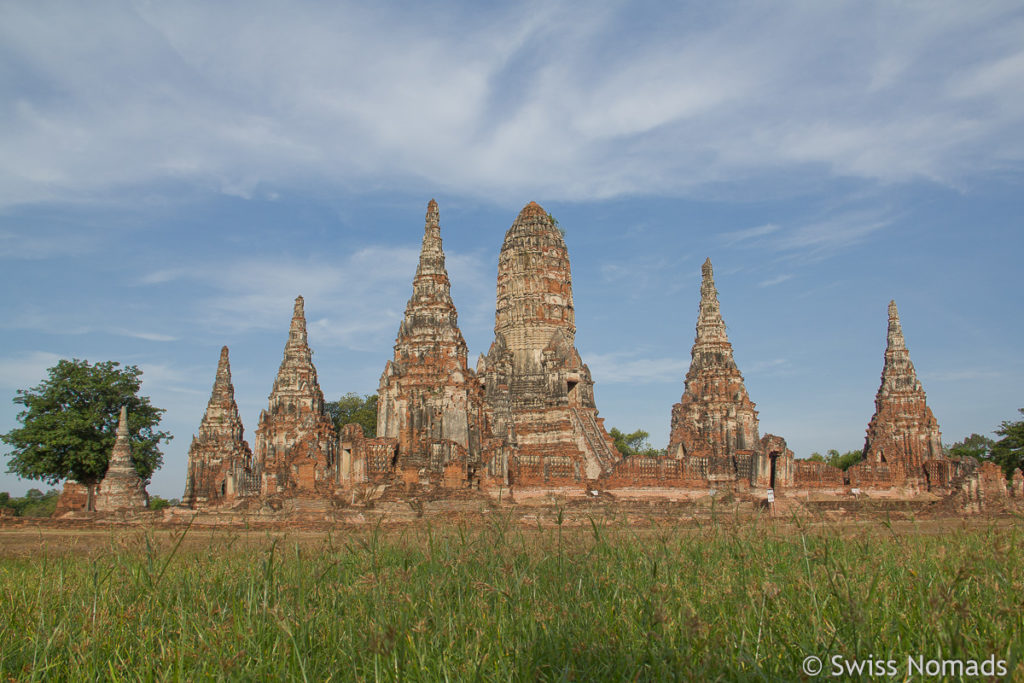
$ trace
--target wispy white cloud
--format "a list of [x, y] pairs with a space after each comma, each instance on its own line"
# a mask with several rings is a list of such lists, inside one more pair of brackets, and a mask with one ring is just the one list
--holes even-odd
[[[284, 330], [290, 318], [294, 297], [304, 296], [308, 327], [313, 346], [339, 346], [364, 350], [378, 349], [389, 345], [403, 316], [419, 254], [419, 248], [372, 246], [357, 251], [340, 260], [327, 261], [315, 258], [263, 257], [242, 259], [229, 263], [197, 263], [192, 266], [156, 274], [151, 280], [156, 285], [177, 281], [197, 283], [207, 288], [209, 293], [196, 301], [196, 309], [188, 312], [203, 320], [207, 328], [230, 334], [256, 330]], [[480, 254], [447, 254], [450, 277], [458, 281], [461, 292], [471, 292], [473, 300], [486, 299], [480, 290], [491, 287]]]
[[595, 381], [608, 384], [625, 383], [633, 384], [656, 383], [681, 383], [690, 363], [689, 354], [684, 358], [641, 358], [630, 352], [614, 352], [603, 354], [591, 354], [583, 359], [590, 369]]
[[777, 232], [780, 226], [773, 224], [765, 224], [759, 226], [722, 233], [720, 237], [725, 246], [732, 246], [738, 244], [742, 244], [761, 241], [758, 239]]
[[316, 185], [368, 188], [409, 179], [500, 199], [539, 192], [565, 198], [592, 198], [634, 193], [684, 194], [721, 179], [775, 179], [788, 171], [819, 172], [895, 183], [920, 178], [955, 184], [1024, 158], [1024, 142], [1017, 133], [1024, 118], [1024, 94], [1015, 87], [1024, 69], [1019, 37], [1024, 21], [1016, 2], [977, 4], [836, 3], [765, 8], [717, 5], [712, 9], [681, 6], [655, 14], [631, 7], [566, 8], [531, 2], [497, 10], [457, 4], [413, 11], [335, 3], [286, 8], [270, 3], [64, 5], [54, 13], [37, 4], [11, 3], [0, 10], [0, 41], [20, 72], [0, 89], [9, 106], [0, 116], [0, 206], [48, 200], [72, 201], [107, 196], [123, 188], [170, 181], [249, 198]]
[[782, 274], [775, 277], [764, 280], [758, 283], [758, 287], [768, 287], [776, 285], [786, 281], [792, 279], [793, 275], [788, 273], [786, 274]]

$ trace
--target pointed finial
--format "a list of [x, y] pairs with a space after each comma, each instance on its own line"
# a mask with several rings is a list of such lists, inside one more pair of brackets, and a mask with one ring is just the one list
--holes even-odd
[[891, 300], [888, 306], [888, 315], [887, 346], [887, 350], [901, 349], [905, 349], [905, 341], [900, 320], [899, 315], [895, 301]]
[[228, 364], [229, 360], [229, 349], [226, 345], [222, 347], [220, 354], [219, 362], [219, 366], [223, 367]]
[[702, 275], [703, 279], [711, 279], [713, 276], [713, 269], [710, 257], [707, 257], [705, 261], [702, 266]]
[[127, 419], [127, 407], [123, 405], [121, 408], [117, 430], [117, 439], [127, 438], [129, 435]]
[[538, 216], [547, 217], [548, 213], [537, 203], [535, 201], [531, 201], [522, 209], [519, 215], [519, 218], [524, 218], [532, 216]]
[[293, 317], [304, 317], [304, 298], [300, 295], [295, 298]]
[[429, 226], [435, 226], [439, 224], [439, 212], [438, 205], [435, 199], [432, 198], [428, 204], [426, 216], [426, 224]]

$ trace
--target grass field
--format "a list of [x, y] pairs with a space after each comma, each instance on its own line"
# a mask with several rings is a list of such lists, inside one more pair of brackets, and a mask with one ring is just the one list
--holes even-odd
[[[119, 530], [93, 532], [80, 543], [50, 543], [44, 531], [23, 531], [32, 551], [0, 553], [0, 672], [3, 678], [189, 680], [217, 678], [317, 680], [800, 680], [805, 657], [820, 656], [826, 678], [836, 665], [878, 667], [892, 659], [900, 681], [907, 672], [907, 660], [1003, 660], [1010, 679], [1024, 677], [1024, 563], [1020, 562], [1023, 533], [1015, 526], [949, 524], [942, 532], [883, 523], [837, 526], [755, 520], [636, 530], [614, 521], [569, 528], [554, 511], [544, 528], [523, 528], [503, 519], [470, 526], [417, 525], [398, 529], [287, 534], [250, 531], [187, 531]], [[957, 679], [961, 670], [946, 668], [946, 678]]]

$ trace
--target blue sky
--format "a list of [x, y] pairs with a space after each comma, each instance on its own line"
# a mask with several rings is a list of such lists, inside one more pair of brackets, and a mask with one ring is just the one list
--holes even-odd
[[[118, 361], [144, 369], [143, 393], [167, 411], [162, 425], [175, 435], [149, 491], [172, 498], [182, 494], [187, 448], [209, 396], [221, 344], [230, 346], [236, 393], [249, 441], [281, 360], [294, 296], [304, 295], [314, 356], [326, 397], [375, 391], [410, 292], [427, 201], [437, 197], [454, 298], [473, 359], [492, 341], [497, 259], [503, 235], [523, 205], [534, 199], [555, 215], [566, 232], [573, 272], [578, 348], [594, 374], [598, 407], [610, 426], [648, 429], [656, 446], [667, 443], [671, 405], [680, 398], [697, 316], [700, 264], [710, 255], [736, 359], [760, 413], [761, 431], [783, 435], [797, 453], [861, 447], [881, 372], [889, 298], [899, 304], [909, 349], [947, 443], [994, 428], [1024, 405], [1020, 261], [1024, 240], [1024, 11], [1017, 2], [857, 3], [821, 3], [403, 3], [367, 9], [354, 3], [0, 2], [0, 432], [16, 426], [15, 390], [36, 385], [59, 358]], [[0, 489], [18, 493], [38, 484], [1, 474]]]

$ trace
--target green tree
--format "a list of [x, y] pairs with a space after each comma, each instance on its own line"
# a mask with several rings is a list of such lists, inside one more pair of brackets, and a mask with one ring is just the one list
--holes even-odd
[[825, 460], [831, 466], [836, 467], [844, 471], [853, 465], [861, 461], [863, 450], [853, 450], [842, 453], [835, 449], [831, 449], [827, 451], [827, 456]]
[[361, 397], [353, 392], [348, 392], [337, 401], [325, 403], [325, 407], [338, 432], [347, 424], [353, 423], [361, 425], [366, 437], [371, 438], [376, 436], [377, 418], [377, 403], [378, 397], [375, 393]]
[[[994, 443], [991, 450], [991, 459], [1002, 467], [1007, 477], [1011, 477], [1014, 470], [1018, 468], [1024, 470], [1024, 420], [1016, 421], [1002, 421], [1000, 428], [995, 430], [995, 434], [1003, 437]], [[1024, 408], [1018, 410], [1024, 417]]]
[[652, 447], [648, 441], [649, 433], [644, 430], [639, 429], [632, 433], [627, 434], [614, 427], [608, 432], [614, 442], [616, 448], [625, 456], [640, 455], [655, 457], [665, 454], [660, 450]]
[[0, 436], [0, 440], [12, 447], [8, 457], [8, 473], [54, 485], [63, 479], [71, 479], [86, 485], [94, 485], [105, 475], [115, 440], [120, 407], [127, 406], [133, 465], [141, 478], [147, 482], [163, 460], [158, 444], [171, 441], [170, 434], [155, 429], [165, 411], [151, 405], [148, 397], [139, 396], [141, 370], [135, 366], [120, 367], [119, 363], [110, 361], [93, 364], [76, 359], [62, 360], [48, 371], [48, 379], [28, 390], [18, 390], [13, 402], [26, 408], [16, 417], [22, 426]]
[[819, 462], [823, 463], [827, 461], [825, 459], [820, 452], [813, 452], [807, 459], [808, 461], [813, 462]]
[[948, 448], [950, 456], [956, 458], [960, 458], [973, 457], [980, 460], [986, 460], [991, 458], [992, 450], [995, 444], [994, 440], [988, 437], [973, 433], [961, 441], [955, 443]]

